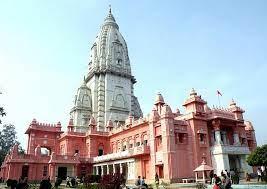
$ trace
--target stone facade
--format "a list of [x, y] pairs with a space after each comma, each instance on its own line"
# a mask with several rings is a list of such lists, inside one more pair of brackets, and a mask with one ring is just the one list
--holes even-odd
[[[74, 106], [71, 110], [71, 115], [66, 131], [62, 132], [60, 121], [56, 124], [48, 124], [40, 123], [33, 119], [26, 132], [28, 139], [27, 153], [22, 155], [18, 153], [18, 146], [14, 146], [6, 157], [1, 167], [0, 177], [17, 179], [22, 176], [32, 180], [39, 180], [46, 176], [54, 180], [56, 176], [64, 179], [68, 176], [83, 176], [87, 174], [103, 174], [120, 173], [124, 174], [129, 182], [140, 176], [144, 176], [148, 182], [152, 182], [156, 172], [164, 182], [175, 182], [185, 178], [194, 176], [193, 170], [204, 161], [215, 169], [215, 173], [219, 173], [223, 170], [236, 169], [242, 173], [247, 172], [252, 172], [252, 168], [247, 165], [245, 158], [256, 146], [255, 132], [251, 122], [244, 121], [243, 115], [244, 111], [232, 101], [228, 108], [209, 108], [206, 102], [193, 88], [183, 104], [185, 110], [183, 114], [177, 109], [174, 113], [165, 102], [162, 94], [157, 94], [153, 108], [147, 117], [143, 117], [137, 98], [133, 95], [133, 85], [136, 81], [132, 75], [126, 44], [110, 11], [95, 42], [92, 47], [88, 73], [78, 90], [74, 102]], [[42, 153], [45, 148], [49, 153]]]

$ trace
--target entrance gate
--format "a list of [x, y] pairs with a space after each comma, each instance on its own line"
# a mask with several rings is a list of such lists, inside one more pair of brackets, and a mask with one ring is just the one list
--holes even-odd
[[67, 176], [67, 167], [58, 167], [58, 178], [61, 178], [62, 180], [66, 180]]

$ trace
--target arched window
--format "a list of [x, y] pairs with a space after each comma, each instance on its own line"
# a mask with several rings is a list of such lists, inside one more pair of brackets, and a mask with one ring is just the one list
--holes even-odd
[[98, 150], [98, 156], [100, 156], [104, 155], [104, 150], [103, 145], [99, 145]]

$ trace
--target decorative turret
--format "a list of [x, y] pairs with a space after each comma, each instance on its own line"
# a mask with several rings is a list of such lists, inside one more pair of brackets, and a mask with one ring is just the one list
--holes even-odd
[[195, 114], [200, 115], [205, 113], [204, 108], [205, 103], [206, 105], [206, 101], [203, 100], [200, 95], [199, 96], [193, 87], [188, 98], [184, 103], [183, 106], [185, 106], [186, 110], [186, 113], [194, 112]]
[[90, 132], [95, 131], [96, 131], [96, 122], [93, 116], [90, 117], [89, 126], [89, 131], [92, 131]]
[[74, 130], [73, 119], [71, 118], [70, 118], [67, 128], [69, 132], [75, 131]]
[[88, 124], [89, 118], [92, 113], [92, 104], [91, 91], [87, 86], [84, 78], [84, 80], [81, 86], [78, 88], [77, 93], [75, 97], [74, 103], [74, 107], [71, 109], [70, 114], [73, 119], [74, 130], [78, 132], [86, 132], [86, 129], [85, 129]]
[[106, 125], [107, 131], [111, 131], [113, 128], [113, 124], [111, 120], [108, 120], [107, 124]]
[[162, 106], [161, 115], [160, 114], [161, 118], [167, 118], [165, 117], [171, 118], [175, 117], [174, 116], [170, 107], [171, 106], [169, 106], [166, 104], [164, 104], [163, 108]]
[[160, 117], [158, 111], [155, 109], [153, 109], [151, 113], [149, 115], [149, 121], [152, 122], [157, 122], [158, 121]]
[[250, 121], [246, 121], [244, 122], [245, 126], [245, 130], [252, 131], [254, 131], [254, 128], [251, 122]]
[[236, 105], [235, 101], [232, 99], [229, 105], [229, 110], [233, 113], [234, 113], [236, 119], [239, 120], [243, 120], [243, 114], [245, 111]]
[[132, 124], [134, 120], [134, 118], [130, 113], [128, 117], [125, 121], [125, 125], [128, 126], [132, 125]]
[[161, 114], [161, 110], [164, 104], [165, 104], [163, 96], [159, 93], [156, 95], [154, 106], [155, 104], [156, 109], [159, 113], [160, 114]]

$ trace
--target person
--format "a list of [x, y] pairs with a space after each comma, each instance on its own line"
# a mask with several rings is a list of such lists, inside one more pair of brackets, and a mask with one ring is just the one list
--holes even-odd
[[57, 175], [55, 181], [56, 179], [55, 184], [56, 185], [54, 185], [56, 189], [59, 187], [62, 182], [62, 179], [57, 177]]
[[262, 172], [260, 166], [257, 170], [258, 179], [258, 183], [260, 179], [262, 182]]
[[67, 186], [71, 187], [70, 182], [70, 180], [69, 176], [67, 176], [66, 181], [66, 187], [69, 187]]
[[158, 189], [159, 185], [159, 177], [157, 173], [155, 175], [155, 184], [157, 189]]
[[141, 177], [139, 175], [138, 178], [135, 183], [136, 186], [140, 187], [141, 185]]
[[215, 174], [214, 175], [214, 184], [213, 189], [221, 189], [221, 186], [222, 182], [220, 178]]
[[51, 189], [52, 187], [52, 186], [49, 179], [43, 179], [40, 183], [39, 189]]
[[148, 187], [148, 186], [145, 182], [145, 177], [142, 177], [141, 184], [141, 186], [145, 187], [147, 189]]
[[226, 175], [224, 175], [224, 189], [231, 189], [231, 182], [230, 178]]
[[249, 182], [250, 180], [250, 176], [247, 172], [246, 174], [246, 181]]
[[221, 172], [221, 176], [223, 177], [224, 173], [223, 169]]
[[212, 169], [209, 173], [210, 180], [210, 184], [212, 184], [212, 182], [214, 175], [214, 171]]
[[261, 166], [262, 175], [263, 177], [266, 173], [265, 172], [265, 166]]

